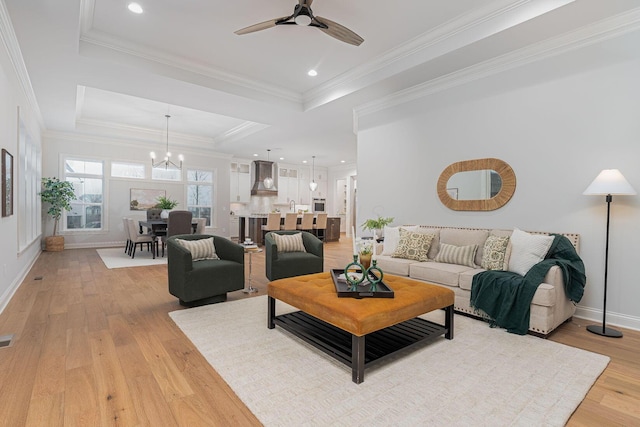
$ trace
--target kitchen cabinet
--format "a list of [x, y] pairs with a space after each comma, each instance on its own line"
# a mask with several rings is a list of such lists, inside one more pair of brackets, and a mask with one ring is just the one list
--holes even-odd
[[288, 204], [291, 200], [295, 200], [297, 204], [301, 204], [299, 200], [299, 194], [298, 171], [297, 169], [278, 167], [278, 179], [277, 186], [278, 190], [277, 203], [284, 204]]
[[251, 184], [250, 167], [250, 163], [244, 163], [232, 162], [230, 166], [230, 201], [233, 203], [250, 203], [250, 198]]
[[340, 235], [340, 230], [341, 222], [339, 217], [327, 217], [327, 228], [325, 231], [325, 242], [330, 242], [339, 241]]

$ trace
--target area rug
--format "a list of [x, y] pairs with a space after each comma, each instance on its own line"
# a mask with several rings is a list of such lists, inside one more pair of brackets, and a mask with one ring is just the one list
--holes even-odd
[[167, 263], [166, 257], [157, 257], [153, 260], [152, 253], [145, 250], [140, 251], [136, 251], [135, 258], [132, 258], [124, 252], [124, 247], [120, 248], [110, 248], [96, 249], [106, 267], [109, 269], [146, 266], [155, 265], [161, 265]]
[[[564, 425], [608, 363], [608, 357], [530, 336], [512, 335], [501, 329], [492, 329], [485, 322], [456, 315], [454, 340], [441, 338], [387, 360], [365, 371], [364, 382], [358, 385], [351, 382], [351, 369], [280, 328], [267, 329], [267, 296], [258, 297], [172, 312], [168, 314], [247, 406], [265, 426], [337, 425], [352, 426], [424, 425], [443, 426]], [[431, 320], [442, 321], [443, 312], [439, 311], [423, 316]], [[290, 306], [277, 302], [277, 314], [294, 310]]]

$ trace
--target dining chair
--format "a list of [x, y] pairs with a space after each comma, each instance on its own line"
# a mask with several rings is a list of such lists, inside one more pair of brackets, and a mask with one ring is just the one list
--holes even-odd
[[193, 230], [192, 225], [192, 219], [193, 215], [192, 212], [183, 210], [173, 210], [169, 212], [169, 216], [167, 222], [167, 229], [166, 234], [162, 238], [162, 255], [164, 258], [165, 247], [167, 238], [175, 235], [192, 234]]
[[206, 226], [207, 218], [196, 218], [197, 225], [194, 234], [204, 234]]
[[304, 231], [311, 232], [313, 231], [314, 213], [310, 212], [305, 212], [302, 217], [301, 224], [296, 225], [296, 229]]
[[156, 236], [151, 234], [142, 234], [138, 233], [137, 229], [139, 228], [138, 224], [136, 220], [131, 218], [127, 218], [127, 224], [130, 240], [131, 238], [131, 244], [129, 250], [131, 257], [135, 259], [136, 246], [140, 244], [140, 250], [142, 250], [143, 244], [147, 243], [147, 249], [151, 250], [153, 258], [155, 259], [156, 253]]
[[123, 217], [123, 223], [126, 240], [126, 243], [124, 252], [128, 254], [130, 253], [129, 249], [132, 241], [130, 236], [128, 222], [129, 218], [127, 217]]
[[162, 219], [161, 216], [162, 209], [155, 208], [151, 208], [147, 210], [147, 220], [158, 220]]
[[297, 213], [292, 213], [288, 212], [290, 213], [286, 213], [284, 224], [280, 229], [283, 230], [296, 230], [298, 216]]
[[269, 213], [267, 219], [267, 223], [261, 226], [262, 234], [262, 240], [264, 243], [264, 237], [267, 232], [272, 231], [280, 230], [281, 214], [276, 212], [277, 213]]
[[[326, 233], [327, 224], [327, 220], [328, 214], [326, 213], [318, 213], [315, 224], [313, 226], [313, 232], [320, 240], [324, 241]], [[322, 232], [320, 235], [320, 231]]]

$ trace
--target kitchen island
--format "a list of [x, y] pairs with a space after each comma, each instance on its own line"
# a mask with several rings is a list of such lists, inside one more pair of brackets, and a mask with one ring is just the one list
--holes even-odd
[[[239, 238], [239, 242], [242, 242], [248, 237], [254, 242], [259, 245], [264, 245], [262, 230], [262, 225], [266, 225], [268, 214], [256, 213], [258, 214], [242, 215], [238, 216], [238, 225], [239, 229], [238, 234]], [[325, 231], [325, 242], [330, 241], [338, 241], [340, 233], [340, 218], [336, 216], [329, 216], [327, 219], [327, 228]], [[284, 211], [281, 215], [281, 222], [283, 225], [286, 214]], [[300, 222], [302, 218], [302, 214], [298, 214], [298, 222]], [[317, 218], [317, 214], [314, 214], [314, 224]]]

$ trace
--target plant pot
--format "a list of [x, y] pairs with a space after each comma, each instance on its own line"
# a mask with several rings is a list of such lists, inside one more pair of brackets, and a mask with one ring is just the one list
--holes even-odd
[[48, 251], [54, 252], [63, 251], [64, 249], [64, 236], [50, 236], [45, 238], [45, 250]]
[[163, 209], [160, 215], [161, 218], [164, 219], [168, 219], [170, 210], [164, 209]]
[[362, 254], [362, 253], [359, 255], [360, 259], [360, 264], [362, 265], [365, 270], [369, 268], [371, 264], [372, 255], [371, 253], [367, 254]]

